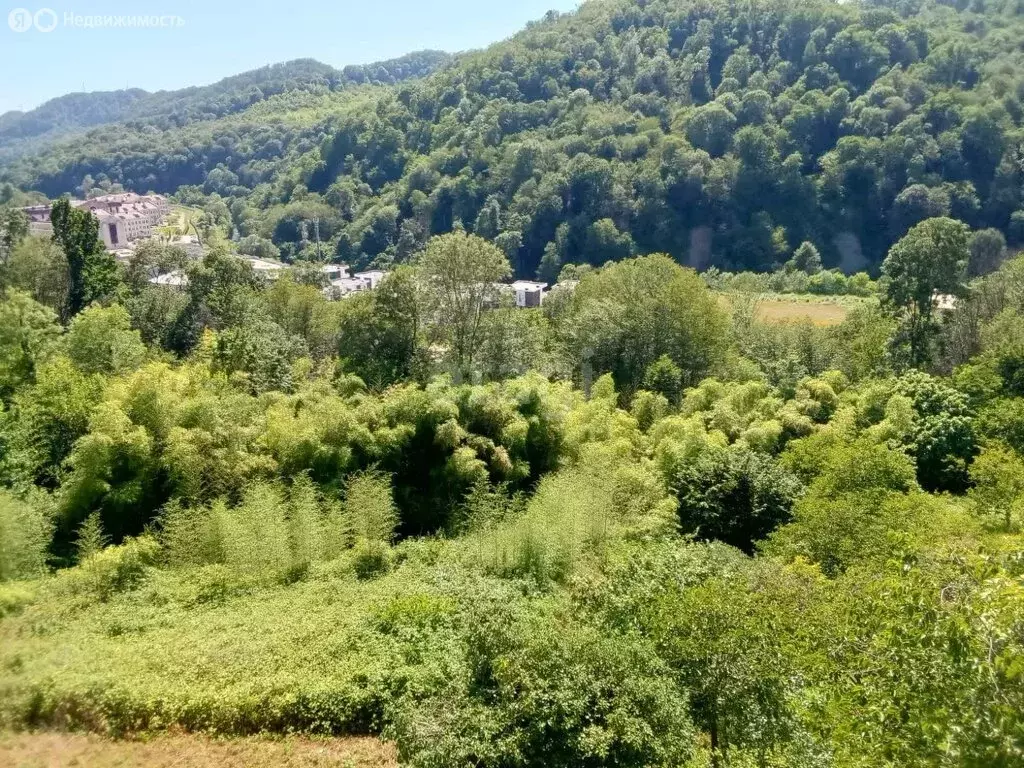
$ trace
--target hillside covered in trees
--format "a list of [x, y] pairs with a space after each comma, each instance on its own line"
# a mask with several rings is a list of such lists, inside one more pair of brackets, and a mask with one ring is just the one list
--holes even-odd
[[163, 130], [203, 120], [211, 120], [241, 111], [269, 97], [286, 92], [329, 92], [364, 83], [389, 84], [428, 74], [449, 60], [448, 54], [436, 51], [419, 51], [396, 59], [365, 65], [347, 66], [340, 70], [313, 60], [298, 60], [264, 67], [220, 80], [212, 85], [151, 93], [140, 89], [70, 94], [53, 99], [28, 112], [11, 111], [0, 115], [0, 158], [20, 154], [71, 134], [102, 124], [130, 123], [134, 129], [149, 125]]
[[663, 252], [692, 267], [764, 269], [785, 261], [802, 241], [814, 242], [828, 264], [850, 272], [877, 268], [891, 244], [922, 218], [949, 215], [977, 228], [996, 227], [1012, 245], [1024, 242], [1022, 20], [1019, 2], [836, 2], [763, 0], [742, 4], [717, 0], [592, 0], [571, 15], [550, 14], [505, 43], [458, 57], [454, 64], [421, 80], [364, 90], [353, 96], [288, 91], [224, 119], [173, 126], [118, 125], [8, 165], [5, 180], [55, 196], [80, 188], [84, 178], [134, 189], [181, 193], [186, 200], [221, 206], [240, 235], [268, 238], [290, 258], [302, 254], [299, 219], [317, 217], [338, 258], [358, 265], [403, 262], [431, 236], [459, 226], [499, 243], [519, 276], [554, 277], [564, 263], [601, 263], [639, 253]]

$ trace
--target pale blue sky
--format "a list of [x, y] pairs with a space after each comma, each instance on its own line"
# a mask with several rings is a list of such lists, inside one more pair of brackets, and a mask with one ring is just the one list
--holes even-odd
[[[578, 0], [265, 0], [151, 0], [131, 2], [119, 0], [0, 0], [0, 113], [12, 109], [28, 110], [51, 98], [70, 92], [138, 87], [153, 90], [201, 85], [269, 63], [310, 57], [338, 67], [396, 57], [414, 50], [429, 48], [456, 51], [482, 47], [517, 32], [527, 21], [540, 18], [549, 9], [568, 11], [578, 6]], [[65, 16], [180, 16], [185, 25], [162, 28], [87, 28], [65, 24]], [[53, 31], [41, 32], [33, 26], [22, 33], [12, 30], [10, 13], [18, 7], [34, 13], [48, 7], [55, 14], [35, 16], [45, 28], [56, 21]]]

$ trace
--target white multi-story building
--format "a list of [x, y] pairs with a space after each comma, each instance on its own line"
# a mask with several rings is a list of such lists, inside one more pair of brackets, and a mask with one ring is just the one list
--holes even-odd
[[122, 217], [103, 210], [97, 210], [92, 213], [99, 220], [99, 236], [108, 250], [115, 251], [126, 246], [129, 240], [126, 224]]
[[[170, 202], [163, 195], [139, 195], [135, 193], [122, 193], [101, 196], [82, 201], [72, 201], [72, 205], [78, 209], [90, 211], [100, 221], [99, 236], [107, 248], [112, 251], [124, 248], [130, 243], [152, 237], [154, 228], [160, 226], [170, 211]], [[50, 205], [23, 208], [30, 219], [32, 232], [42, 235], [53, 231], [50, 220]]]

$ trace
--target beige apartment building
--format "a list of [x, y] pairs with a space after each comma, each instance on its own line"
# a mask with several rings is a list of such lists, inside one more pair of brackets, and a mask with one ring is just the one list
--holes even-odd
[[[162, 195], [141, 195], [134, 193], [120, 193], [100, 196], [83, 201], [72, 201], [72, 205], [81, 210], [89, 210], [99, 221], [99, 236], [108, 250], [114, 251], [124, 248], [129, 243], [152, 237], [154, 228], [159, 227], [170, 212], [170, 201]], [[52, 232], [49, 204], [22, 209], [30, 219], [30, 230], [38, 235]]]

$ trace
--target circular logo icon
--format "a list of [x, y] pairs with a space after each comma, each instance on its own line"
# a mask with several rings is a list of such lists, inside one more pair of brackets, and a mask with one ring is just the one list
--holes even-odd
[[8, 23], [10, 28], [17, 33], [22, 33], [28, 31], [33, 25], [33, 15], [31, 11], [23, 8], [16, 8], [11, 10], [8, 16]]
[[34, 18], [34, 25], [39, 32], [47, 33], [53, 31], [56, 27], [58, 23], [57, 14], [52, 9], [46, 8], [42, 8], [35, 13]]

